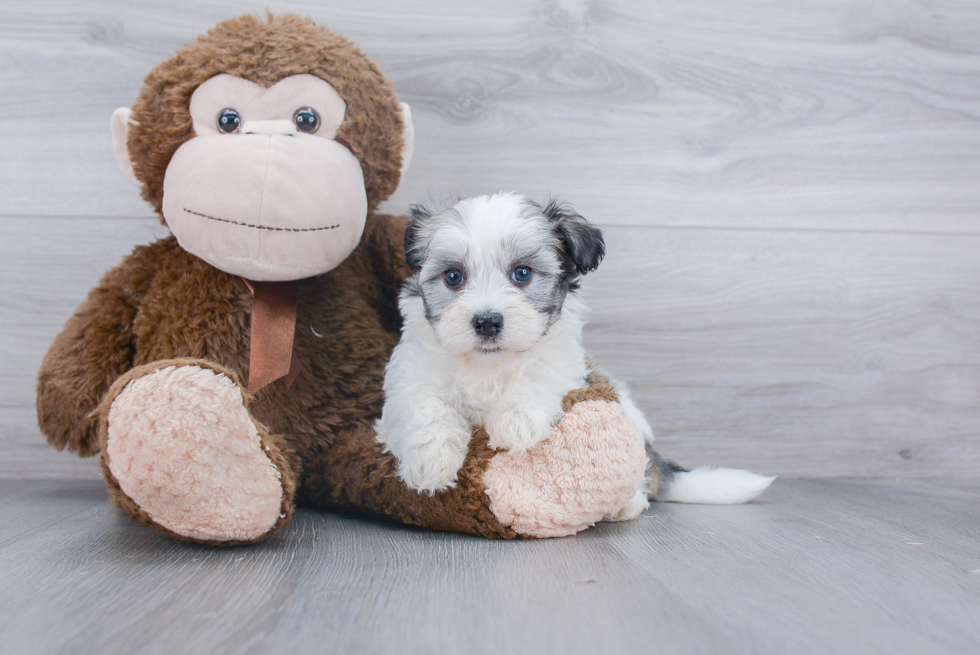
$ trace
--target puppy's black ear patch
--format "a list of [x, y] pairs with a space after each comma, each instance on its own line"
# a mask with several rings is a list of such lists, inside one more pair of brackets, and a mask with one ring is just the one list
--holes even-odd
[[406, 262], [413, 271], [418, 271], [423, 264], [425, 255], [420, 239], [422, 226], [434, 215], [432, 211], [422, 204], [410, 205], [407, 229], [405, 233], [405, 252]]
[[563, 244], [567, 260], [572, 264], [576, 273], [584, 275], [596, 270], [605, 255], [605, 245], [602, 231], [592, 225], [583, 217], [568, 206], [560, 203], [556, 200], [551, 200], [543, 210], [544, 216], [552, 222], [554, 231]]

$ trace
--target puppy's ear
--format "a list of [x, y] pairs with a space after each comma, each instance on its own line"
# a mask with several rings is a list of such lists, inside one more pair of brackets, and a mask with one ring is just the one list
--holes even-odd
[[418, 271], [423, 264], [425, 255], [423, 244], [421, 243], [422, 229], [426, 222], [435, 214], [422, 204], [415, 204], [410, 206], [407, 228], [405, 234], [405, 250], [406, 262], [413, 271]]
[[554, 231], [561, 241], [568, 258], [574, 266], [575, 272], [584, 275], [596, 270], [605, 254], [605, 245], [602, 231], [592, 225], [583, 217], [568, 206], [560, 204], [557, 200], [551, 200], [543, 210], [544, 216], [552, 222]]

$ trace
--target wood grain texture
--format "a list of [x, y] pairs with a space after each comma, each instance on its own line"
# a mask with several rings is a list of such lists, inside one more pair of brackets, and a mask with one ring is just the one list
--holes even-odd
[[[561, 1], [460, 3], [443, 0], [401, 4], [372, 1], [272, 3], [270, 9], [308, 14], [357, 40], [394, 81], [401, 97], [415, 107], [418, 146], [414, 168], [389, 206], [399, 210], [430, 192], [469, 194], [507, 188], [568, 196], [602, 223], [952, 231], [978, 232], [980, 124], [980, 4], [963, 2], [876, 2], [794, 3], [700, 1], [683, 3]], [[158, 62], [218, 20], [255, 9], [252, 2], [121, 2], [49, 0], [0, 9], [0, 98], [0, 207], [5, 214], [119, 216], [147, 215], [147, 208], [118, 175], [105, 134], [112, 109], [133, 102], [143, 76]], [[58, 193], [48, 193], [52, 180], [58, 180]]]
[[636, 400], [652, 421], [661, 452], [687, 465], [722, 464], [794, 476], [924, 476], [939, 474], [975, 478], [980, 454], [980, 236], [753, 230], [608, 228], [609, 255], [586, 287], [594, 311], [585, 338], [597, 361], [631, 384]]
[[[385, 209], [398, 213], [425, 196], [512, 189], [538, 196], [557, 193], [606, 230], [611, 253], [589, 284], [594, 314], [586, 340], [604, 366], [631, 383], [659, 434], [664, 452], [686, 464], [722, 463], [793, 476], [974, 476], [980, 461], [980, 156], [980, 4], [963, 2], [722, 2], [545, 2], [453, 3], [448, 0], [402, 3], [276, 2], [269, 9], [308, 14], [357, 40], [394, 81], [399, 94], [414, 107], [418, 142], [413, 168]], [[46, 348], [89, 288], [133, 246], [167, 233], [112, 161], [106, 125], [113, 108], [133, 102], [144, 74], [174, 50], [221, 19], [255, 9], [251, 3], [216, 0], [203, 3], [45, 1], [0, 7], [0, 278], [7, 289], [0, 306], [0, 477], [97, 477], [96, 464], [54, 452], [41, 440], [34, 415], [34, 376]]]
[[656, 505], [636, 522], [601, 526], [567, 539], [504, 543], [424, 531], [317, 513], [299, 512], [293, 525], [273, 540], [251, 547], [215, 550], [176, 543], [127, 520], [107, 503], [99, 482], [0, 481], [0, 643], [5, 652], [139, 653], [210, 652], [259, 653], [651, 653], [968, 653], [980, 650], [980, 549], [976, 483], [926, 482], [778, 481], [762, 502], [740, 507]]

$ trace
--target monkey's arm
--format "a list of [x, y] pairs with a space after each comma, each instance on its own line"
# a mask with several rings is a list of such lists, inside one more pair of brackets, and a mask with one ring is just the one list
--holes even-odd
[[521, 453], [496, 452], [489, 447], [485, 429], [475, 430], [455, 486], [431, 495], [410, 489], [398, 475], [399, 461], [377, 439], [373, 428], [364, 425], [339, 434], [336, 440], [305, 468], [304, 491], [311, 500], [323, 506], [384, 517], [394, 521], [430, 529], [474, 534], [490, 538], [547, 537], [573, 534], [620, 510], [636, 492], [644, 478], [646, 459], [643, 441], [619, 404], [615, 390], [607, 385], [569, 391], [563, 400], [564, 415], [550, 438]]
[[149, 278], [141, 261], [149, 248], [139, 248], [117, 267], [108, 272], [71, 317], [46, 354], [38, 375], [37, 400], [38, 422], [49, 443], [61, 450], [66, 448], [83, 456], [90, 456], [98, 453], [97, 436], [98, 419], [92, 415], [103, 395], [117, 378], [132, 366], [133, 352], [133, 323], [138, 309], [141, 292]]

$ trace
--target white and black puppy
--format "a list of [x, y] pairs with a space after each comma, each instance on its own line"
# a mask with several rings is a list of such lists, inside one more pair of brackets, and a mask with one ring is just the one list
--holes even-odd
[[[568, 391], [585, 386], [589, 367], [582, 341], [585, 307], [579, 292], [580, 277], [597, 269], [606, 251], [602, 233], [571, 209], [554, 201], [543, 207], [518, 194], [500, 193], [462, 200], [440, 211], [413, 206], [406, 237], [406, 258], [414, 272], [401, 293], [399, 305], [404, 321], [402, 336], [386, 369], [384, 410], [377, 424], [378, 438], [399, 461], [399, 475], [409, 487], [432, 494], [453, 485], [466, 455], [472, 429], [484, 425], [492, 448], [522, 451], [546, 438], [562, 415], [561, 401]], [[660, 499], [696, 502], [745, 502], [765, 489], [772, 479], [727, 469], [685, 471], [658, 460], [663, 479], [674, 491], [689, 488], [685, 494], [657, 494]], [[623, 407], [649, 445], [654, 433], [622, 384], [616, 384]], [[633, 518], [647, 507], [647, 493], [642, 489], [617, 518]]]

